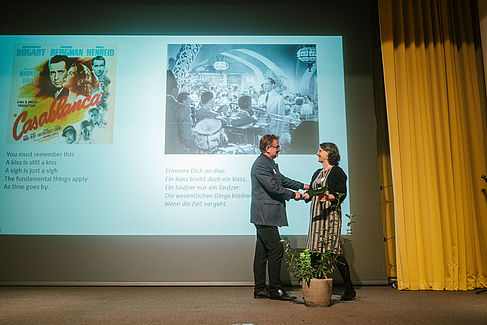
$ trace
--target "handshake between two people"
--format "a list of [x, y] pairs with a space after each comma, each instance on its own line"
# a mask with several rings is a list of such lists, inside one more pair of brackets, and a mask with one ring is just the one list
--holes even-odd
[[302, 200], [308, 200], [313, 196], [318, 196], [320, 202], [323, 202], [335, 200], [335, 196], [334, 195], [329, 193], [328, 190], [327, 186], [313, 190], [309, 188], [311, 187], [307, 184], [305, 184], [304, 189], [307, 192], [302, 193], [298, 191], [295, 192], [295, 198], [293, 198], [297, 201]]

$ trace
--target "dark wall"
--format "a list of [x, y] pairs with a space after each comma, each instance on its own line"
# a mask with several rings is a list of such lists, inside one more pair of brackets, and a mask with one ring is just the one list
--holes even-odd
[[[115, 1], [89, 1], [68, 4], [57, 1], [30, 6], [26, 5], [12, 12], [4, 12], [1, 27], [2, 34], [105, 35], [343, 35], [345, 80], [349, 150], [349, 194], [352, 212], [357, 216], [350, 242], [346, 244], [346, 253], [352, 268], [352, 276], [356, 282], [368, 284], [386, 283], [383, 238], [380, 212], [372, 70], [372, 10], [376, 7], [367, 1], [325, 1], [320, 3], [312, 1], [297, 1], [292, 3], [280, 1], [204, 1], [141, 1], [119, 4]], [[67, 284], [168, 283], [223, 283], [252, 284], [252, 265], [254, 236], [183, 237], [141, 236], [0, 236], [0, 282], [4, 284], [35, 283], [63, 283]], [[291, 239], [303, 246], [303, 236]]]

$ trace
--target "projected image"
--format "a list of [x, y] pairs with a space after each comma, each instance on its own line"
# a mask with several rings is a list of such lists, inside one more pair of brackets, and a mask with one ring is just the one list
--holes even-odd
[[66, 144], [80, 144], [113, 143], [114, 86], [116, 62], [116, 52], [114, 46], [85, 46], [37, 44], [33, 45], [17, 44], [14, 51], [14, 57], [12, 79], [12, 88], [10, 101], [6, 142], [10, 144], [29, 143]]
[[260, 153], [258, 145], [260, 137], [268, 132], [280, 136], [281, 152], [291, 154], [314, 154], [319, 143], [318, 108], [319, 110], [315, 45], [258, 44], [168, 44], [166, 95], [165, 154], [255, 154]]
[[[320, 142], [334, 142], [341, 150], [340, 166], [348, 174], [348, 158], [343, 45], [341, 36], [284, 36], [176, 35], [170, 36], [98, 35], [4, 35], [0, 37], [0, 100], [3, 112], [0, 116], [0, 155], [4, 158], [0, 170], [0, 235], [117, 235], [200, 236], [255, 235], [255, 227], [249, 222], [251, 199], [251, 169], [259, 150], [259, 140], [265, 132], [279, 135], [282, 153], [276, 161], [281, 173], [306, 184], [320, 164], [316, 155]], [[307, 235], [309, 226], [309, 203], [291, 200], [286, 207], [290, 227], [283, 227], [283, 234]], [[350, 214], [349, 198], [342, 204], [343, 214]], [[345, 222], [341, 233], [347, 232]]]

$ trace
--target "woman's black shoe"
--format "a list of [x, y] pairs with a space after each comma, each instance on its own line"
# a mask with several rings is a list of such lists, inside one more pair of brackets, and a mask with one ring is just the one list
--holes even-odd
[[351, 289], [354, 291], [346, 292], [341, 296], [340, 300], [343, 301], [347, 301], [352, 300], [356, 297], [356, 293], [354, 289]]

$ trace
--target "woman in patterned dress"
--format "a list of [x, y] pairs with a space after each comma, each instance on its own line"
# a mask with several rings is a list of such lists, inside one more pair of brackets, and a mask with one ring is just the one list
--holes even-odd
[[346, 183], [347, 177], [343, 170], [338, 166], [340, 159], [339, 151], [336, 144], [326, 142], [321, 144], [317, 154], [318, 158], [318, 162], [322, 163], [323, 167], [318, 169], [313, 175], [310, 184], [311, 189], [318, 189], [327, 186], [328, 190], [325, 194], [310, 197], [305, 193], [303, 198], [307, 201], [311, 201], [310, 213], [311, 217], [306, 248], [321, 252], [328, 250], [337, 255], [337, 267], [343, 279], [345, 286], [345, 291], [340, 300], [351, 300], [355, 298], [356, 294], [351, 281], [350, 273], [348, 264], [344, 256], [340, 239], [341, 229], [341, 211], [340, 206], [346, 196]]

